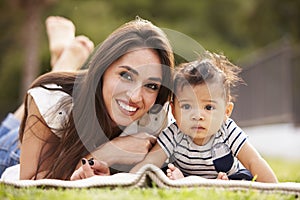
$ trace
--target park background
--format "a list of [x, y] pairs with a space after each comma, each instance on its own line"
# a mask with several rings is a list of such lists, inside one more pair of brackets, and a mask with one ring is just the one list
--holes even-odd
[[300, 33], [300, 0], [251, 0], [247, 1], [235, 0], [130, 0], [123, 1], [112, 0], [0, 0], [0, 119], [4, 118], [7, 113], [15, 110], [22, 101], [26, 90], [35, 77], [50, 70], [50, 61], [47, 36], [45, 30], [45, 19], [52, 14], [66, 17], [72, 20], [76, 26], [76, 35], [85, 34], [96, 44], [104, 40], [114, 29], [138, 16], [149, 20], [159, 27], [175, 30], [184, 34], [195, 40], [206, 49], [218, 53], [223, 52], [230, 60], [243, 68], [242, 76], [247, 84], [238, 89], [238, 96], [233, 117], [243, 127], [253, 143], [263, 155], [300, 160], [300, 79], [300, 55], [299, 51]]

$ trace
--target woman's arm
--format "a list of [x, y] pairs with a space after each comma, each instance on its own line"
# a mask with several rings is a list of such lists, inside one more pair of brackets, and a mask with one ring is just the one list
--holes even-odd
[[93, 157], [106, 162], [110, 166], [114, 164], [119, 164], [132, 165], [142, 161], [156, 142], [156, 138], [152, 135], [145, 133], [139, 133], [137, 134], [119, 137], [116, 138], [111, 141], [106, 143], [93, 152], [92, 153]]
[[106, 143], [101, 146], [91, 154], [85, 156], [84, 160], [90, 159], [92, 156], [94, 159], [94, 165], [92, 166], [85, 162], [84, 164], [80, 161], [71, 177], [71, 180], [75, 180], [79, 179], [86, 178], [96, 175], [109, 175], [109, 169], [108, 167], [114, 164], [119, 164], [132, 165], [142, 161], [156, 142], [156, 137], [146, 133], [140, 133], [132, 135], [119, 137], [118, 137], [109, 142]]
[[47, 169], [47, 165], [53, 161], [53, 158], [49, 157], [45, 162], [39, 164], [41, 158], [44, 154], [47, 151], [51, 148], [55, 148], [55, 145], [58, 139], [51, 131], [47, 126], [40, 113], [33, 98], [28, 94], [28, 114], [24, 130], [23, 138], [21, 142], [21, 146], [20, 148], [21, 152], [20, 157], [20, 179], [40, 179], [44, 177], [48, 173]]
[[142, 167], [147, 164], [153, 164], [157, 166], [157, 167], [161, 167], [164, 163], [166, 161], [167, 157], [166, 153], [164, 152], [158, 143], [156, 143], [156, 144], [147, 155], [144, 160], [133, 167], [130, 171], [130, 173], [135, 173]]
[[248, 141], [246, 141], [244, 145], [242, 147], [237, 156], [237, 157], [246, 168], [251, 172], [253, 176], [257, 176], [257, 181], [262, 182], [268, 182], [277, 183], [278, 181], [276, 175], [268, 164]]

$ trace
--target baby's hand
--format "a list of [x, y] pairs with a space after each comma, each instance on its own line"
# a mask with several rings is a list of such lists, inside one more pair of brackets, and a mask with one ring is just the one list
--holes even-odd
[[229, 179], [226, 173], [222, 172], [219, 172], [217, 178], [219, 180], [229, 180]]
[[76, 180], [88, 178], [96, 175], [107, 176], [105, 175], [110, 175], [110, 173], [109, 168], [105, 162], [92, 159], [86, 160], [88, 159], [83, 158], [82, 161], [82, 166], [73, 172], [72, 176], [71, 176], [70, 180]]
[[181, 172], [179, 168], [175, 167], [174, 164], [170, 163], [169, 162], [167, 172], [167, 176], [172, 180], [174, 180], [184, 178], [184, 176], [182, 172]]

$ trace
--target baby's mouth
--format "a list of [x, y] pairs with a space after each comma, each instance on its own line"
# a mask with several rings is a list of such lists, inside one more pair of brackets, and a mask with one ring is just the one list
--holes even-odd
[[201, 126], [193, 126], [192, 129], [195, 130], [200, 131], [201, 130], [205, 130], [205, 128]]

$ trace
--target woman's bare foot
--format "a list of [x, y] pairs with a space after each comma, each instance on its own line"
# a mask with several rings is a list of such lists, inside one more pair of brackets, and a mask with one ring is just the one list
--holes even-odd
[[93, 50], [94, 48], [94, 44], [88, 37], [84, 36], [77, 36], [76, 38], [71, 41], [71, 43], [64, 47], [64, 49], [60, 56], [53, 66], [52, 71], [72, 71], [77, 70], [82, 66]]
[[75, 36], [75, 27], [73, 23], [69, 20], [65, 18], [57, 16], [51, 16], [46, 19], [46, 29], [48, 37], [49, 43], [49, 47], [51, 55], [51, 66], [53, 67], [58, 60], [62, 53], [65, 47], [71, 43], [74, 40]]
[[174, 180], [184, 178], [184, 176], [182, 172], [179, 170], [181, 169], [179, 169], [172, 164], [170, 163], [169, 162], [167, 172], [167, 176], [172, 180]]

